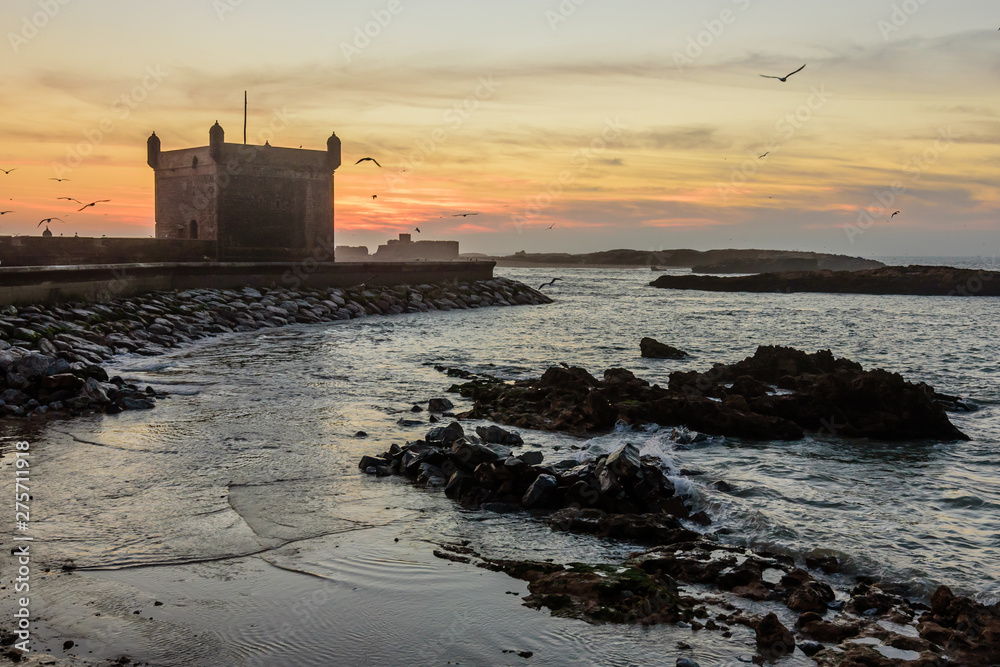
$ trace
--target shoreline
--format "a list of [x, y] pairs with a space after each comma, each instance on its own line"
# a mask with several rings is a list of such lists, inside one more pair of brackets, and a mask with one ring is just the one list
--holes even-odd
[[[492, 600], [483, 600], [482, 605], [484, 608], [489, 609], [495, 607], [495, 605]], [[707, 663], [703, 658], [701, 663], [702, 665], [719, 664], [712, 661], [713, 660], [708, 660]], [[791, 622], [787, 620], [783, 619], [783, 621], [786, 625], [790, 627], [791, 626]], [[721, 642], [723, 641], [719, 639], [717, 635], [715, 637], [715, 641]], [[460, 533], [466, 536], [470, 536], [472, 535], [465, 532]], [[626, 629], [622, 629], [621, 632], [625, 633], [629, 631]], [[475, 576], [474, 572], [476, 571], [472, 569], [473, 572], [474, 573], [468, 576], [473, 577]], [[492, 552], [492, 556], [496, 556], [496, 552]], [[463, 580], [466, 576], [464, 575], [460, 575]], [[666, 651], [668, 656], [670, 652], [669, 649]], [[484, 553], [491, 553], [491, 551], [484, 551]], [[529, 645], [527, 648], [533, 648], [535, 647]], [[672, 659], [671, 657], [671, 662], [667, 664], [672, 664]], [[547, 616], [548, 615], [543, 612], [542, 613]], [[538, 659], [536, 656], [536, 661], [537, 663]], [[543, 314], [540, 311], [539, 315]], [[164, 573], [165, 573], [169, 572], [165, 570]], [[167, 414], [173, 414], [173, 412], [169, 413]], [[425, 494], [419, 494], [422, 495], [427, 495]], [[341, 549], [342, 550], [338, 550], [338, 552], [343, 550]], [[391, 538], [390, 536], [390, 540], [391, 542]], [[551, 555], [553, 554], [549, 554], [547, 555]], [[736, 629], [735, 627], [732, 629]]]
[[150, 293], [93, 304], [73, 303], [51, 306], [8, 306], [0, 311], [0, 368], [6, 376], [0, 379], [0, 418], [70, 418], [80, 415], [150, 409], [167, 394], [129, 384], [119, 377], [110, 378], [102, 364], [124, 353], [154, 356], [190, 342], [222, 334], [280, 327], [292, 323], [329, 323], [382, 315], [552, 303], [550, 298], [527, 285], [505, 278], [446, 285], [388, 286], [291, 290], [287, 288], [227, 290], [206, 289]]

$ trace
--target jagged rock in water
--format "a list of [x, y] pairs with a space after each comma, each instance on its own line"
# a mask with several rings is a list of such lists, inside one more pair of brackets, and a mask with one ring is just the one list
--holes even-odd
[[601, 381], [580, 367], [551, 367], [540, 378], [507, 383], [497, 378], [480, 378], [453, 388], [475, 402], [472, 410], [461, 417], [484, 419], [520, 427], [585, 435], [608, 432], [621, 422], [635, 426], [652, 423], [664, 426], [684, 426], [704, 433], [758, 440], [797, 440], [807, 431], [842, 437], [888, 440], [961, 440], [968, 439], [949, 420], [930, 385], [909, 383], [897, 374], [878, 369], [866, 372], [857, 362], [835, 358], [828, 349], [812, 354], [785, 347], [761, 346], [753, 356], [733, 365], [717, 365], [707, 372], [672, 372], [668, 387], [653, 386], [623, 368], [608, 369]]
[[682, 359], [690, 356], [687, 352], [663, 343], [649, 337], [643, 337], [640, 342], [640, 346], [641, 356], [645, 358], [662, 359]]

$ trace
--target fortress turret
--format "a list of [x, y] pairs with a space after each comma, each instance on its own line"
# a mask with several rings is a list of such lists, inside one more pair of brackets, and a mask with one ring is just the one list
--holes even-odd
[[341, 150], [341, 141], [333, 132], [327, 143], [327, 164], [331, 171], [334, 171], [341, 166], [342, 161]]
[[147, 162], [150, 167], [155, 169], [158, 167], [161, 144], [154, 131], [147, 141]]
[[217, 120], [210, 130], [210, 155], [217, 164], [223, 162], [223, 151], [225, 136], [223, 128], [219, 124]]

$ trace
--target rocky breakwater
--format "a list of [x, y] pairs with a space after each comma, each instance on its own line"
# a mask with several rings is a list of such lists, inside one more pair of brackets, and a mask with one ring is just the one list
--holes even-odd
[[853, 271], [794, 271], [763, 273], [757, 275], [726, 277], [699, 275], [662, 275], [649, 284], [655, 288], [728, 292], [810, 292], [895, 295], [964, 296], [1000, 296], [1000, 272], [932, 266], [887, 267]]
[[808, 354], [793, 348], [761, 346], [753, 356], [733, 365], [716, 364], [709, 371], [672, 372], [667, 388], [651, 384], [622, 368], [608, 369], [600, 380], [580, 367], [550, 367], [540, 378], [509, 382], [485, 375], [451, 388], [474, 402], [473, 410], [458, 416], [488, 420], [517, 427], [584, 435], [608, 432], [621, 420], [635, 427], [651, 423], [663, 426], [686, 426], [703, 433], [760, 440], [796, 440], [809, 431], [844, 437], [864, 437], [882, 440], [968, 440], [949, 420], [945, 410], [972, 410], [971, 404], [936, 392], [930, 385], [908, 382], [900, 375], [879, 369], [867, 371], [854, 361], [835, 358], [829, 350]]
[[425, 488], [442, 488], [446, 495], [467, 508], [480, 508], [497, 512], [532, 510], [558, 511], [551, 519], [553, 528], [649, 543], [670, 539], [695, 537], [696, 533], [684, 528], [678, 519], [689, 519], [706, 524], [710, 521], [703, 512], [693, 516], [656, 460], [640, 457], [638, 447], [628, 443], [613, 453], [583, 462], [571, 459], [545, 465], [541, 451], [526, 451], [516, 454], [508, 443], [520, 443], [520, 436], [494, 426], [478, 429], [478, 435], [466, 434], [460, 423], [454, 422], [446, 426], [433, 428], [423, 439], [400, 446], [395, 444], [379, 455], [363, 457], [358, 466], [367, 473], [378, 477], [403, 476]]
[[90, 411], [114, 413], [124, 410], [152, 408], [156, 399], [165, 396], [149, 388], [142, 390], [117, 377], [111, 379], [102, 364], [116, 355], [130, 353], [151, 356], [195, 340], [225, 333], [244, 332], [296, 323], [322, 323], [380, 315], [551, 303], [549, 297], [520, 283], [502, 277], [487, 281], [412, 286], [335, 288], [316, 290], [261, 289], [225, 290], [211, 289], [154, 293], [96, 304], [32, 305], [7, 308], [0, 312], [0, 417], [74, 415]]

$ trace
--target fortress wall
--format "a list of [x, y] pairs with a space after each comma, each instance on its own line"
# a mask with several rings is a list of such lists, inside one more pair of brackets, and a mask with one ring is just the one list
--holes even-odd
[[0, 268], [14, 266], [43, 266], [167, 262], [201, 262], [216, 257], [216, 243], [212, 241], [196, 241], [176, 239], [69, 237], [5, 236], [0, 238]]

